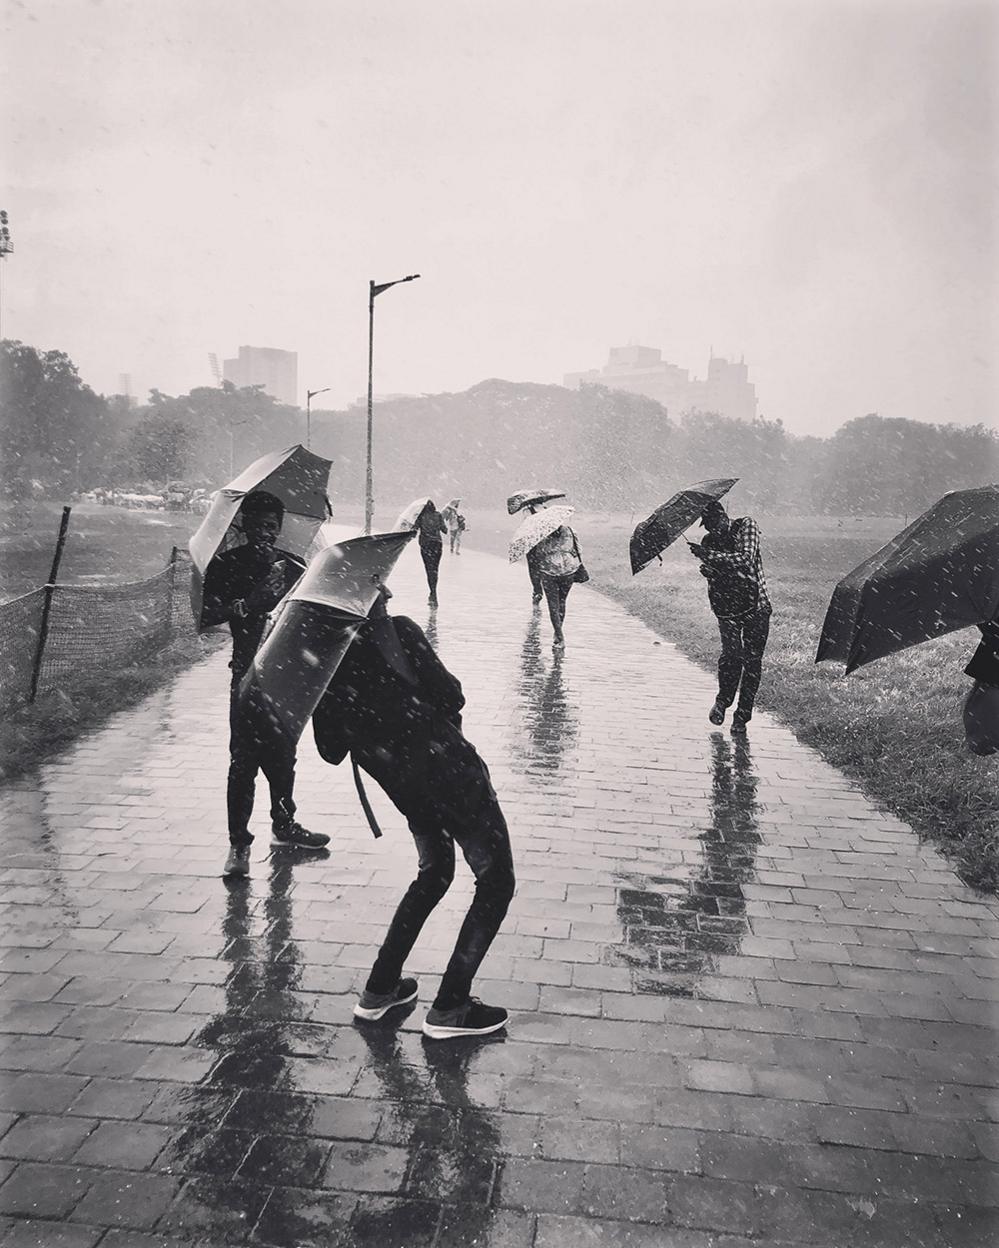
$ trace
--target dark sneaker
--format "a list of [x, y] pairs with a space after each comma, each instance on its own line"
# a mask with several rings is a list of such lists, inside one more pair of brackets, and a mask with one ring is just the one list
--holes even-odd
[[464, 1005], [452, 1010], [444, 1011], [432, 1007], [428, 1012], [422, 1028], [424, 1035], [433, 1039], [444, 1039], [484, 1035], [500, 1030], [508, 1022], [508, 1013], [504, 1008], [487, 1006], [473, 997]]
[[418, 981], [413, 978], [402, 978], [394, 990], [384, 994], [376, 994], [365, 989], [353, 1011], [356, 1018], [372, 1021], [380, 1019], [392, 1008], [408, 1004], [416, 999], [418, 994]]
[[310, 832], [293, 819], [286, 823], [272, 824], [272, 844], [309, 849], [321, 849], [328, 845], [330, 838], [327, 834]]
[[751, 712], [747, 712], [736, 710], [733, 716], [730, 732], [737, 735], [746, 733], [748, 723], [751, 718]]
[[710, 722], [715, 725], [720, 725], [724, 722], [726, 710], [725, 706], [716, 700], [711, 709], [708, 716]]
[[222, 872], [223, 878], [242, 877], [248, 876], [250, 871], [250, 846], [232, 845]]
[[542, 594], [532, 594], [532, 602], [535, 606], [539, 605], [542, 599]]

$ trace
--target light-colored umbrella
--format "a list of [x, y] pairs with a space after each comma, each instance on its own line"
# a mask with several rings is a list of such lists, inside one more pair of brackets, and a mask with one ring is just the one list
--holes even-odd
[[284, 504], [285, 514], [277, 544], [279, 548], [304, 559], [308, 558], [320, 527], [330, 514], [328, 483], [331, 461], [317, 456], [299, 444], [261, 457], [215, 494], [210, 510], [188, 544], [194, 566], [192, 580], [192, 605], [196, 626], [201, 627], [203, 580], [208, 565], [216, 555], [240, 543], [239, 510], [246, 495], [258, 489], [274, 495]]
[[283, 747], [298, 740], [354, 637], [355, 627], [365, 619], [378, 593], [379, 584], [387, 578], [413, 531], [357, 537], [327, 548], [316, 555], [293, 591], [288, 595], [275, 624], [258, 651], [240, 687], [239, 711], [249, 716], [260, 741], [273, 740]]
[[574, 507], [566, 505], [556, 505], [526, 516], [519, 526], [510, 542], [509, 553], [510, 563], [515, 562], [566, 523], [574, 512]]
[[419, 516], [425, 507], [434, 500], [425, 496], [414, 500], [405, 507], [399, 514], [394, 526], [394, 531], [403, 531], [409, 529], [413, 529]]
[[519, 491], [509, 496], [507, 503], [508, 513], [512, 515], [530, 505], [537, 505], [557, 499], [565, 497], [565, 492], [545, 489], [532, 488]]

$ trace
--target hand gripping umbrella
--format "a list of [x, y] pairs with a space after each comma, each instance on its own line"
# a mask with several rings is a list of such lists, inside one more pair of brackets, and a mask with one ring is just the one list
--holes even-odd
[[556, 505], [526, 516], [514, 534], [509, 547], [509, 558], [511, 563], [516, 561], [567, 522], [574, 512], [574, 507], [566, 505]]
[[864, 664], [966, 626], [988, 622], [999, 612], [999, 484], [949, 493], [909, 526], [836, 585], [824, 622], [815, 662], [837, 660], [845, 663], [847, 674]]
[[327, 548], [316, 555], [293, 591], [286, 598], [280, 616], [258, 652], [239, 689], [238, 712], [249, 717], [258, 739], [283, 750], [294, 746], [328, 686], [354, 636], [357, 625], [364, 621], [377, 595], [379, 583], [387, 577], [413, 532], [381, 534], [355, 538]]
[[535, 488], [523, 490], [512, 494], [507, 501], [508, 513], [512, 515], [530, 505], [538, 505], [556, 499], [565, 498], [565, 492]]
[[636, 574], [670, 545], [689, 527], [696, 522], [709, 502], [719, 500], [739, 479], [713, 479], [699, 482], [679, 492], [658, 508], [635, 528], [630, 544], [631, 571]]
[[331, 512], [328, 495], [328, 480], [332, 462], [310, 452], [299, 444], [283, 451], [273, 452], [258, 459], [215, 495], [210, 511], [188, 544], [194, 566], [191, 597], [196, 627], [201, 630], [204, 574], [214, 556], [236, 544], [240, 536], [239, 511], [245, 495], [259, 489], [275, 495], [284, 504], [285, 512], [278, 544], [281, 549], [306, 559], [320, 528]]

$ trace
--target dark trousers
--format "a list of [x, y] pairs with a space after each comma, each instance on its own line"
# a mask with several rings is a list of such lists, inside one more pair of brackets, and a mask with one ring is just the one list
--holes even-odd
[[531, 558], [530, 552], [527, 557], [527, 563], [532, 589], [532, 595], [535, 601], [539, 601], [543, 595], [542, 575], [536, 561]]
[[400, 783], [399, 770], [383, 757], [357, 756], [357, 763], [376, 779], [407, 818], [418, 852], [418, 873], [399, 904], [365, 987], [373, 993], [387, 993], [397, 986], [407, 959], [426, 921], [453, 882], [456, 842], [475, 877], [475, 891], [433, 1005], [444, 1011], [463, 1005], [469, 998], [472, 982], [505, 916], [516, 885], [507, 826], [484, 764], [468, 741], [456, 733], [445, 743], [448, 757], [442, 767], [433, 762], [418, 785], [405, 776]]
[[429, 590], [431, 594], [436, 594], [438, 579], [439, 565], [442, 557], [443, 547], [443, 542], [420, 544], [420, 551], [425, 568]]
[[739, 692], [738, 711], [748, 715], [752, 712], [762, 673], [762, 661], [769, 634], [771, 611], [764, 610], [736, 619], [719, 617], [718, 622], [721, 639], [721, 652], [718, 664], [718, 702], [725, 707], [731, 706]]
[[232, 845], [250, 845], [254, 839], [247, 828], [254, 804], [257, 771], [263, 771], [270, 788], [272, 822], [281, 823], [292, 819], [296, 809], [293, 797], [296, 758], [294, 749], [281, 748], [273, 743], [263, 744], [254, 730], [250, 718], [238, 709], [238, 677], [234, 675], [230, 695], [230, 760], [227, 788], [227, 800], [229, 839]]
[[542, 574], [541, 579], [542, 585], [547, 602], [550, 616], [556, 637], [561, 636], [563, 623], [566, 612], [567, 597], [574, 583], [572, 575], [560, 576], [554, 576]]

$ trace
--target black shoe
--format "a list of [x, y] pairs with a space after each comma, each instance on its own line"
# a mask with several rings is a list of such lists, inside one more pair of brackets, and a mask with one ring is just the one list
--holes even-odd
[[753, 713], [736, 710], [733, 716], [730, 732], [737, 735], [745, 734], [747, 730], [747, 725]]
[[250, 845], [232, 845], [222, 872], [222, 878], [247, 877], [250, 872]]
[[724, 722], [726, 710], [725, 706], [716, 700], [711, 709], [708, 716], [710, 722], [715, 725], [720, 725]]
[[311, 849], [321, 849], [327, 846], [330, 840], [329, 835], [311, 832], [294, 820], [283, 823], [272, 823], [272, 845]]
[[508, 1013], [504, 1008], [485, 1005], [475, 998], [471, 998], [464, 1005], [444, 1012], [433, 1006], [428, 1012], [422, 1028], [424, 1035], [432, 1039], [444, 1039], [484, 1035], [497, 1031], [507, 1023]]
[[416, 999], [418, 994], [418, 981], [413, 978], [402, 978], [394, 990], [388, 993], [376, 994], [365, 989], [353, 1011], [355, 1017], [369, 1021], [379, 1020], [392, 1008], [408, 1004]]

